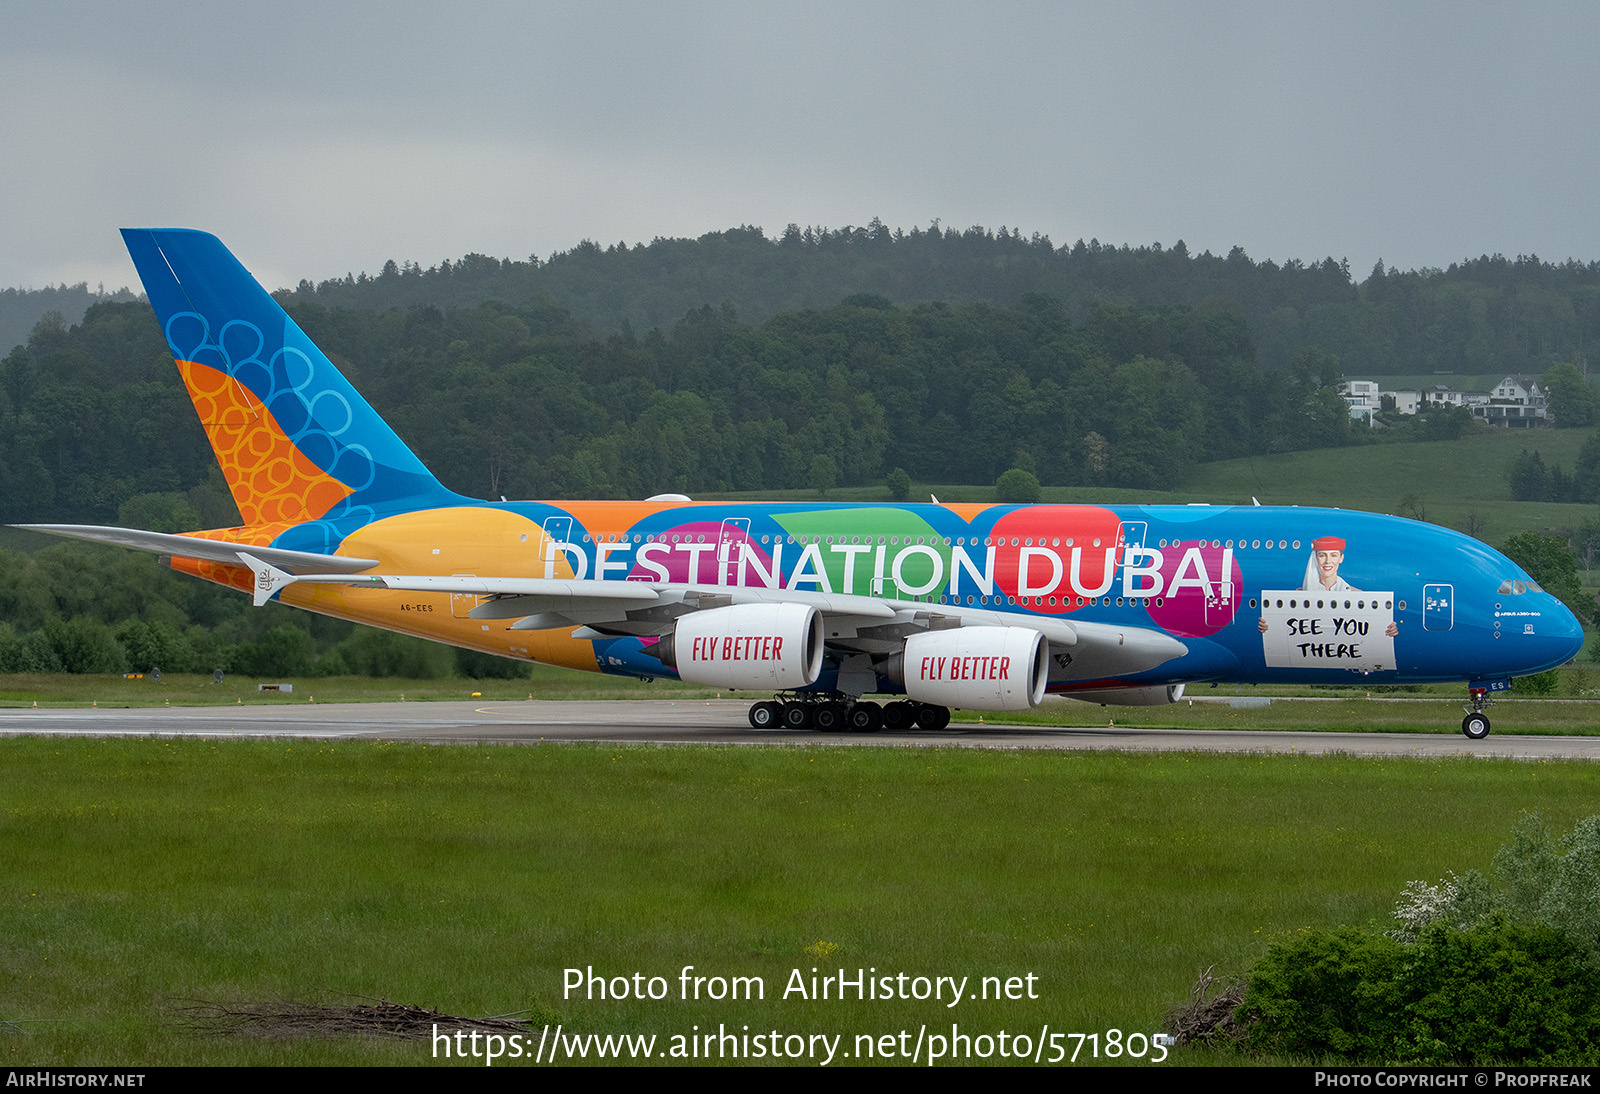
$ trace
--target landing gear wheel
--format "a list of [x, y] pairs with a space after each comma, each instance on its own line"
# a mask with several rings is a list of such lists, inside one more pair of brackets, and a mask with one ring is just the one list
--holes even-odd
[[850, 707], [847, 718], [848, 725], [854, 732], [877, 732], [883, 724], [883, 711], [873, 702], [858, 702]]
[[750, 707], [748, 716], [750, 725], [754, 728], [760, 730], [773, 729], [780, 725], [782, 717], [782, 707], [776, 702], [761, 702], [754, 704]]
[[792, 729], [801, 729], [808, 728], [812, 723], [812, 714], [808, 705], [800, 702], [789, 702], [782, 705], [782, 721], [785, 728]]
[[1467, 714], [1462, 723], [1462, 731], [1468, 739], [1479, 740], [1486, 738], [1490, 732], [1490, 722], [1486, 715], [1477, 712]]
[[951, 717], [949, 709], [941, 706], [922, 705], [917, 712], [916, 723], [919, 728], [931, 731], [941, 730], [947, 727]]
[[891, 731], [899, 731], [911, 728], [915, 721], [918, 708], [915, 704], [905, 701], [898, 701], [887, 704], [882, 710], [882, 727]]
[[814, 727], [820, 732], [834, 732], [840, 730], [844, 724], [843, 710], [838, 704], [826, 703], [816, 707], [812, 719]]

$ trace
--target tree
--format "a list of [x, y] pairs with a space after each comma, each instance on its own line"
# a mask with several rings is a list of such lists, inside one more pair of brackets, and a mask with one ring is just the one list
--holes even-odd
[[1040, 484], [1033, 474], [1020, 468], [1012, 468], [1001, 475], [996, 483], [996, 497], [999, 502], [1007, 504], [1034, 504], [1040, 500]]
[[1535, 532], [1525, 532], [1510, 537], [1502, 548], [1502, 553], [1527, 572], [1532, 579], [1565, 604], [1581, 619], [1590, 619], [1595, 615], [1594, 604], [1585, 602], [1576, 570], [1576, 558], [1563, 537]]
[[184, 493], [146, 493], [136, 495], [121, 504], [118, 511], [118, 523], [125, 526], [166, 533], [175, 533], [193, 530], [202, 526], [200, 515]]
[[1456, 407], [1443, 404], [1430, 404], [1428, 408], [1417, 416], [1423, 427], [1424, 437], [1428, 440], [1450, 440], [1460, 438], [1473, 424], [1473, 418], [1470, 410], [1464, 406]]
[[1579, 501], [1592, 503], [1600, 500], [1600, 430], [1596, 430], [1586, 439], [1577, 457], [1574, 474]]
[[1090, 483], [1098, 485], [1104, 482], [1109, 463], [1109, 445], [1107, 439], [1097, 431], [1092, 431], [1085, 435], [1082, 442], [1084, 467]]
[[1600, 395], [1573, 363], [1564, 362], [1552, 366], [1542, 378], [1547, 394], [1549, 412], [1557, 428], [1591, 427], [1600, 422]]
[[234, 672], [256, 677], [274, 677], [307, 676], [312, 674], [317, 654], [315, 641], [309, 632], [293, 624], [284, 624], [273, 628], [257, 641], [237, 647], [231, 667]]
[[1299, 436], [1298, 448], [1328, 447], [1346, 443], [1350, 432], [1349, 407], [1339, 390], [1341, 372], [1338, 358], [1308, 345], [1299, 349], [1291, 360], [1289, 372], [1294, 400], [1292, 412]]
[[1549, 491], [1549, 477], [1548, 472], [1538, 452], [1530, 453], [1524, 448], [1519, 456], [1513, 461], [1507, 473], [1508, 481], [1513, 499], [1520, 501], [1545, 501]]
[[898, 502], [905, 502], [910, 495], [911, 481], [909, 474], [902, 468], [897, 467], [887, 475], [887, 483], [890, 493], [891, 499]]
[[1574, 534], [1574, 544], [1578, 557], [1583, 561], [1586, 572], [1592, 570], [1594, 561], [1600, 554], [1600, 520], [1592, 516], [1581, 521]]
[[837, 479], [837, 463], [831, 455], [818, 454], [811, 460], [808, 478], [809, 485], [818, 493], [819, 497], [825, 497], [828, 491], [835, 487]]

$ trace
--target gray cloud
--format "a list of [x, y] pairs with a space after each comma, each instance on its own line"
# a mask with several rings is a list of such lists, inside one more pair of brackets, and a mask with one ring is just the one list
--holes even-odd
[[1254, 257], [1345, 258], [1363, 275], [1378, 256], [1403, 267], [1441, 264], [1486, 251], [1600, 259], [1595, 130], [1585, 78], [1600, 11], [1585, 5], [975, 4], [820, 5], [796, 12], [743, 3], [542, 5], [238, 4], [32, 4], [10, 13], [0, 52], [0, 134], [10, 167], [0, 175], [0, 284], [134, 280], [114, 229], [127, 224], [179, 224], [215, 230], [270, 284], [377, 269], [387, 257], [433, 262], [472, 250], [517, 257], [568, 248], [582, 238], [637, 241], [755, 222], [776, 233], [785, 223], [1010, 224], [1063, 241], [1187, 242], [1193, 251], [1243, 245]]

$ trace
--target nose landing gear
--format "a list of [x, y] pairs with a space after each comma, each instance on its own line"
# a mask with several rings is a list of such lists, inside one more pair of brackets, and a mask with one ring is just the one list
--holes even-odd
[[1493, 702], [1486, 688], [1476, 687], [1469, 687], [1469, 705], [1463, 708], [1467, 713], [1462, 722], [1462, 733], [1471, 740], [1481, 740], [1489, 735], [1491, 728], [1490, 719], [1482, 712]]

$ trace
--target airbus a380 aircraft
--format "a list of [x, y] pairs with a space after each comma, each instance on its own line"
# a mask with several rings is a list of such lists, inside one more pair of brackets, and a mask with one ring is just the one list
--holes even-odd
[[[638, 502], [515, 502], [474, 500], [445, 489], [216, 237], [190, 230], [124, 230], [124, 237], [244, 521], [239, 527], [176, 535], [94, 526], [30, 525], [44, 531], [158, 552], [177, 570], [306, 609], [503, 656], [639, 677], [669, 676], [720, 687], [784, 693], [785, 700], [752, 705], [751, 724], [826, 728], [943, 727], [952, 708], [1026, 710], [1051, 693], [1103, 703], [1170, 703], [1192, 682], [1378, 684], [1465, 680], [1471, 700], [1462, 730], [1475, 739], [1490, 732], [1483, 708], [1513, 678], [1565, 663], [1583, 643], [1577, 619], [1506, 557], [1464, 534], [1410, 520], [1337, 510], [1234, 506], [914, 505], [696, 503], [673, 494]], [[862, 695], [905, 695], [882, 707]]]

